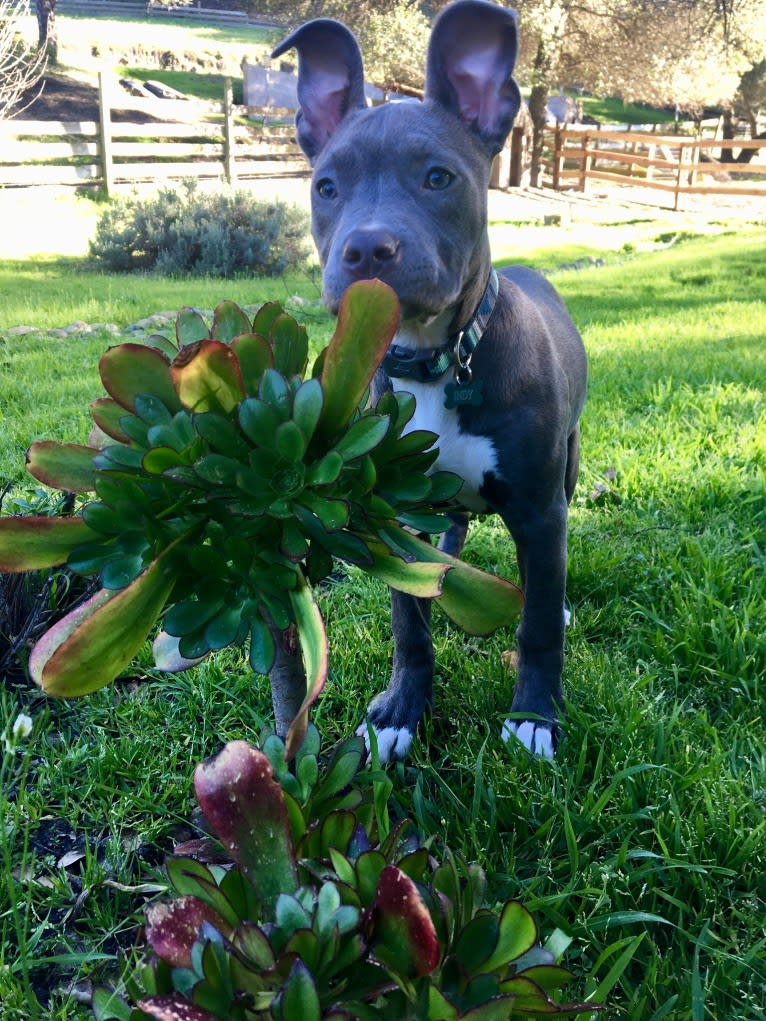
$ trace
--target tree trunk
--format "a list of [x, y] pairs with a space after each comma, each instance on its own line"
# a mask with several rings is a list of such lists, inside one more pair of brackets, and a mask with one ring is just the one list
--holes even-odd
[[528, 104], [529, 111], [533, 126], [533, 136], [531, 156], [530, 179], [531, 187], [542, 187], [542, 163], [547, 106], [550, 94], [551, 74], [553, 61], [551, 51], [546, 39], [540, 36], [537, 47], [532, 78], [533, 83]]
[[544, 144], [544, 132], [546, 124], [546, 114], [549, 95], [548, 85], [541, 84], [533, 86], [528, 103], [529, 112], [533, 125], [533, 136], [531, 153], [530, 182], [532, 187], [537, 188], [542, 186], [542, 163]]
[[35, 0], [36, 12], [38, 24], [38, 46], [44, 51], [49, 62], [55, 64], [57, 60], [57, 43], [55, 19], [56, 9], [56, 0]]
[[[732, 140], [735, 138], [736, 120], [733, 110], [728, 108], [723, 111], [722, 137], [726, 140]], [[721, 163], [730, 163], [734, 162], [733, 152], [731, 148], [721, 148]]]

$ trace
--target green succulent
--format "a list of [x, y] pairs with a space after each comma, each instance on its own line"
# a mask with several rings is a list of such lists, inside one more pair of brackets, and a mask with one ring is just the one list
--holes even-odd
[[39, 481], [57, 489], [94, 495], [74, 516], [13, 516], [0, 518], [0, 571], [40, 570], [64, 563], [78, 574], [98, 577], [99, 591], [45, 633], [30, 653], [31, 677], [50, 694], [67, 697], [85, 694], [111, 682], [131, 661], [159, 619], [183, 660], [194, 661], [214, 650], [247, 643], [252, 670], [267, 674], [274, 663], [278, 633], [297, 628], [306, 672], [306, 696], [291, 733], [290, 753], [298, 746], [306, 726], [308, 708], [326, 682], [328, 640], [311, 588], [331, 572], [336, 558], [357, 565], [398, 589], [438, 601], [457, 623], [473, 634], [487, 634], [517, 615], [522, 599], [516, 587], [443, 554], [414, 534], [443, 532], [462, 481], [456, 475], [432, 470], [438, 454], [435, 433], [407, 429], [416, 408], [412, 394], [388, 392], [369, 407], [369, 385], [398, 325], [398, 304], [392, 291], [378, 280], [355, 283], [345, 294], [333, 339], [308, 371], [307, 331], [274, 302], [264, 305], [252, 319], [232, 301], [218, 305], [210, 328], [199, 313], [187, 307], [177, 317], [175, 342], [157, 335], [144, 344], [126, 343], [107, 349], [99, 364], [106, 395], [92, 404], [98, 447], [46, 441], [31, 444], [26, 468]]
[[193, 843], [194, 856], [177, 855], [167, 860], [167, 879], [173, 898], [152, 903], [146, 910], [146, 936], [152, 954], [126, 971], [119, 993], [98, 989], [93, 1002], [98, 1021], [258, 1021], [417, 1021], [498, 1021], [514, 1016], [566, 1015], [600, 1009], [592, 1003], [561, 1003], [558, 991], [572, 977], [541, 944], [535, 920], [517, 900], [492, 910], [485, 907], [486, 879], [482, 869], [446, 851], [419, 843], [415, 826], [406, 819], [391, 827], [386, 809], [392, 783], [378, 771], [359, 772], [365, 748], [360, 737], [341, 742], [323, 770], [318, 763], [319, 738], [311, 727], [289, 770], [282, 741], [272, 736], [259, 749], [237, 740], [195, 770], [195, 789], [200, 806], [219, 843], [210, 838]]

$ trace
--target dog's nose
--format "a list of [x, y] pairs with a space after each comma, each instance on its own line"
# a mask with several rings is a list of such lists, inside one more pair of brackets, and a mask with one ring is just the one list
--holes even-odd
[[343, 248], [343, 260], [345, 268], [357, 279], [369, 279], [382, 276], [398, 263], [400, 255], [400, 241], [390, 233], [381, 229], [359, 229], [352, 232], [347, 238]]

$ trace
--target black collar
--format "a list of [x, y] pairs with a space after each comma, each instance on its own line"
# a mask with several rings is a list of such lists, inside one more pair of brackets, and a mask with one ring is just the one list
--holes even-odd
[[392, 343], [382, 363], [382, 367], [388, 376], [395, 378], [408, 378], [423, 382], [432, 382], [444, 375], [452, 365], [459, 372], [468, 368], [474, 351], [485, 331], [495, 306], [499, 289], [497, 272], [492, 268], [481, 300], [475, 312], [465, 327], [450, 336], [446, 344], [435, 348], [415, 349]]

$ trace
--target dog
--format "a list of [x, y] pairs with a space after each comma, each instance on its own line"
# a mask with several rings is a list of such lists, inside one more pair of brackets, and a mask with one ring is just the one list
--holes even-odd
[[[339, 22], [320, 18], [300, 26], [273, 51], [274, 58], [293, 48], [298, 51], [297, 139], [312, 166], [312, 231], [323, 268], [323, 303], [334, 313], [347, 286], [360, 279], [380, 278], [394, 289], [401, 305], [401, 325], [374, 384], [374, 397], [388, 387], [413, 393], [418, 407], [409, 427], [439, 434], [437, 469], [455, 472], [465, 480], [460, 496], [466, 512], [456, 515], [440, 546], [456, 556], [461, 552], [470, 512], [499, 513], [514, 540], [525, 602], [518, 630], [518, 672], [511, 712], [502, 729], [503, 738], [517, 737], [533, 754], [553, 757], [562, 707], [568, 507], [578, 477], [581, 415], [586, 393], [587, 359], [581, 338], [557, 292], [542, 275], [518, 265], [495, 273], [491, 264], [487, 225], [487, 199], [492, 159], [501, 150], [521, 104], [520, 93], [512, 75], [518, 47], [516, 14], [487, 0], [457, 0], [437, 17], [430, 37], [424, 99], [366, 106], [362, 57], [355, 36]], [[434, 664], [429, 601], [392, 591], [393, 669], [389, 687], [372, 701], [367, 712], [383, 762], [404, 757], [432, 697]]]

